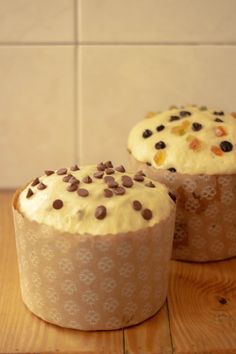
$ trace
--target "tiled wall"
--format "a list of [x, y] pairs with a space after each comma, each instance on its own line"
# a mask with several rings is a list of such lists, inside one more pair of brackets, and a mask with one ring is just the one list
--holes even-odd
[[46, 0], [0, 0], [0, 188], [9, 188], [17, 186], [40, 174], [44, 169], [55, 168], [74, 163], [92, 163], [104, 159], [112, 159], [119, 163], [127, 155], [125, 150], [128, 131], [135, 122], [142, 118], [145, 112], [164, 109], [173, 104], [191, 103], [204, 104], [231, 111], [236, 109], [236, 27], [235, 22], [236, 0]]

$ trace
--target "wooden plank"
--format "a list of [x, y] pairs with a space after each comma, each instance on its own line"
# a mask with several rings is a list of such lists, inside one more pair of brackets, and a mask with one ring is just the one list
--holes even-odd
[[174, 353], [183, 354], [207, 353], [228, 354], [236, 353], [236, 259], [211, 263], [199, 264], [180, 262], [173, 262], [168, 299], [170, 322]]
[[144, 321], [142, 324], [125, 329], [125, 354], [168, 354], [172, 353], [172, 347], [170, 334], [167, 305], [165, 304], [157, 314], [148, 320]]
[[52, 325], [46, 323], [35, 316], [26, 308], [21, 300], [17, 267], [15, 243], [10, 203], [12, 195], [10, 192], [0, 192], [0, 282], [1, 286], [0, 291], [0, 353], [33, 353], [37, 352], [46, 353], [109, 353], [123, 353], [123, 330], [115, 331], [86, 332], [65, 329]]

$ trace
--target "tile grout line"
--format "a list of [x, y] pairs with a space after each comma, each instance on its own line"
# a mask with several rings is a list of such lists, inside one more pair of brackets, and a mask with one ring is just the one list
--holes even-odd
[[215, 42], [210, 42], [212, 41], [206, 42], [194, 42], [182, 41], [184, 42], [178, 41], [174, 42], [170, 41], [166, 41], [160, 42], [162, 41], [140, 42], [113, 42], [93, 41], [85, 42], [87, 41], [77, 42], [81, 46], [234, 46], [236, 45], [236, 41]]
[[72, 46], [77, 45], [86, 47], [87, 46], [117, 46], [138, 46], [169, 46], [173, 47], [184, 46], [188, 47], [189, 46], [197, 47], [216, 46], [222, 47], [231, 46], [233, 47], [236, 46], [236, 41], [229, 42], [231, 41], [221, 42], [184, 42], [162, 42], [158, 41], [148, 42], [98, 42], [100, 41], [82, 42], [78, 41], [78, 34], [77, 28], [78, 22], [77, 13], [76, 15], [77, 9], [77, 2], [78, 1], [74, 0], [74, 7], [75, 11], [74, 18], [74, 32], [75, 40], [66, 42], [46, 42], [42, 41], [36, 42], [0, 42], [0, 47], [15, 47], [13, 46], [19, 47], [26, 46], [24, 47], [39, 46]]
[[[12, 47], [16, 46], [19, 47], [26, 46], [24, 47], [39, 46], [89, 46], [119, 46], [131, 46], [135, 47], [140, 46], [177, 46], [175, 47], [182, 46], [197, 46], [201, 47], [212, 46], [218, 47], [231, 46], [233, 47], [236, 46], [236, 41], [229, 42], [231, 41], [221, 42], [183, 42], [162, 42], [158, 41], [148, 42], [98, 42], [100, 41], [82, 42], [78, 41], [78, 38], [76, 38], [75, 41], [61, 42], [45, 42], [41, 41], [37, 42], [0, 42], [0, 47]], [[74, 15], [74, 19], [78, 25], [78, 21], [76, 13]], [[77, 4], [76, 0], [74, 0], [75, 11], [77, 11]], [[74, 28], [74, 35], [77, 36], [77, 29]]]
[[6, 46], [7, 47], [11, 47], [16, 46], [20, 47], [24, 46], [28, 47], [35, 46], [72, 46], [76, 44], [78, 42], [74, 41], [69, 41], [63, 42], [65, 41], [51, 42], [38, 41], [36, 42], [0, 42], [0, 46], [2, 47]]
[[78, 148], [78, 135], [79, 125], [78, 106], [78, 48], [76, 43], [77, 43], [78, 38], [77, 27], [78, 23], [77, 12], [77, 0], [74, 0], [74, 52], [74, 155], [75, 163], [80, 163], [80, 158]]
[[77, 155], [80, 165], [82, 162], [82, 134], [81, 129], [82, 131], [82, 127], [81, 104], [81, 94], [82, 90], [81, 88], [82, 86], [80, 82], [82, 77], [81, 72], [81, 63], [79, 34], [80, 18], [80, 0], [75, 0], [76, 2], [76, 20], [77, 24], [76, 29], [76, 46], [77, 56], [76, 65], [77, 69], [76, 78], [76, 87], [77, 91], [76, 95], [77, 107], [76, 105], [77, 115]]

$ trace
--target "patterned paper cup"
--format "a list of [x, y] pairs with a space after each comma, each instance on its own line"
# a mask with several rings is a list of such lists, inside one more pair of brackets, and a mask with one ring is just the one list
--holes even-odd
[[174, 205], [170, 217], [153, 226], [136, 232], [131, 232], [101, 236], [72, 234], [60, 232], [51, 227], [29, 220], [21, 215], [16, 208], [16, 203], [20, 190], [14, 196], [13, 207], [17, 249], [22, 297], [24, 302], [33, 313], [44, 320], [63, 327], [85, 330], [93, 330], [116, 329], [136, 324], [148, 318], [156, 313], [164, 303], [167, 293], [169, 267], [172, 248], [175, 214]]
[[176, 195], [177, 199], [176, 222], [172, 258], [177, 260], [196, 261], [198, 262], [222, 260], [236, 256], [236, 175], [192, 175], [172, 173], [167, 170], [158, 170], [136, 160], [131, 156], [130, 159], [130, 169], [135, 171], [142, 169], [148, 177], [163, 183]]

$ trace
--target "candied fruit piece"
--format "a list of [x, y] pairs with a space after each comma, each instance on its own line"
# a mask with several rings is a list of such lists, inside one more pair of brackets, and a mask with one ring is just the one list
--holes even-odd
[[236, 117], [236, 112], [232, 112], [231, 114], [235, 119]]
[[195, 139], [195, 136], [191, 135], [188, 135], [186, 138], [187, 141], [190, 142]]
[[227, 134], [227, 132], [225, 128], [221, 126], [219, 126], [215, 128], [215, 135], [218, 137], [226, 136]]
[[182, 123], [182, 127], [185, 129], [187, 129], [190, 125], [190, 121], [188, 120], [184, 120]]
[[180, 125], [176, 126], [174, 126], [171, 130], [171, 131], [173, 134], [181, 136], [185, 134], [186, 132], [186, 131], [190, 125], [191, 124], [190, 121], [186, 120], [184, 120]]
[[145, 116], [145, 118], [150, 118], [154, 117], [157, 113], [158, 112], [153, 112], [149, 111], [151, 112], [147, 112]]
[[172, 128], [171, 131], [173, 134], [181, 136], [185, 134], [185, 130], [181, 127], [183, 126], [176, 126]]
[[218, 156], [222, 156], [224, 154], [222, 150], [217, 146], [213, 146], [212, 145], [211, 150], [214, 154]]
[[164, 150], [160, 150], [155, 154], [154, 159], [155, 163], [158, 165], [162, 165], [164, 163], [166, 155], [166, 152]]
[[195, 138], [192, 140], [191, 141], [189, 145], [189, 148], [193, 150], [194, 151], [199, 151], [201, 147], [201, 145], [202, 145], [200, 140], [196, 138]]

